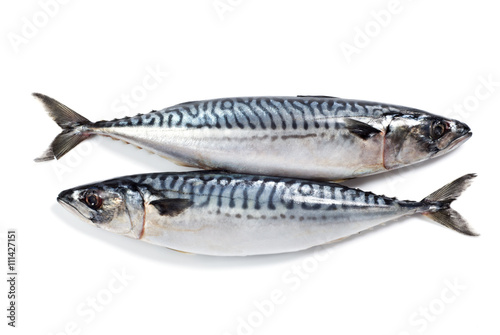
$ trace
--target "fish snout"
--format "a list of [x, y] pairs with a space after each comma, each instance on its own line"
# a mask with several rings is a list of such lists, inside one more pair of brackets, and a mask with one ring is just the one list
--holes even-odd
[[60, 192], [57, 197], [57, 201], [62, 204], [69, 204], [72, 202], [73, 198], [72, 196], [73, 192], [72, 190], [65, 190], [61, 192]]
[[459, 121], [455, 121], [454, 123], [454, 127], [452, 127], [452, 129], [457, 135], [462, 136], [469, 134], [472, 135], [470, 127], [466, 124]]
[[437, 145], [439, 150], [432, 156], [436, 157], [448, 152], [466, 142], [472, 135], [470, 127], [466, 124], [456, 120], [452, 120], [448, 122], [449, 131], [447, 136], [443, 136], [440, 140], [441, 140]]

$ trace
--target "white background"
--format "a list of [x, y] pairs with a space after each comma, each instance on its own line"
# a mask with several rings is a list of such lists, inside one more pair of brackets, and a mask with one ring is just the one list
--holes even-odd
[[[209, 0], [189, 1], [29, 1], [2, 3], [0, 18], [2, 25], [1, 99], [2, 103], [2, 163], [0, 277], [0, 332], [10, 334], [213, 334], [493, 334], [499, 332], [499, 288], [498, 256], [500, 251], [498, 215], [498, 133], [500, 102], [500, 23], [494, 1], [318, 1]], [[417, 200], [465, 173], [478, 172], [478, 178], [454, 205], [482, 236], [475, 238], [460, 235], [419, 216], [408, 218], [326, 247], [291, 254], [238, 258], [222, 258], [182, 254], [102, 231], [84, 223], [56, 203], [56, 196], [61, 190], [86, 183], [134, 173], [187, 170], [149, 153], [110, 139], [95, 139], [83, 144], [58, 162], [34, 163], [33, 159], [42, 153], [60, 130], [30, 93], [41, 92], [59, 100], [91, 120], [109, 119], [158, 109], [185, 101], [230, 96], [314, 94], [363, 99], [411, 106], [464, 121], [472, 128], [474, 136], [459, 149], [438, 159], [403, 170], [349, 182], [350, 185], [399, 198]], [[14, 227], [18, 233], [18, 328], [7, 327], [6, 230]]]

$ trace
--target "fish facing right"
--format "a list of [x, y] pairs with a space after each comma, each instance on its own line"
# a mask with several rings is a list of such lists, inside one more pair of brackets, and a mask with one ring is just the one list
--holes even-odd
[[43, 103], [49, 114], [63, 130], [54, 140], [47, 151], [35, 161], [43, 161], [60, 158], [81, 142], [95, 136], [104, 136], [123, 141], [157, 154], [181, 165], [250, 174], [282, 176], [317, 180], [340, 180], [379, 173], [413, 164], [446, 154], [466, 141], [472, 134], [467, 124], [412, 108], [381, 103], [321, 96], [228, 98], [189, 102], [145, 114], [115, 120], [92, 122], [50, 97], [35, 92], [36, 97]]
[[65, 190], [58, 195], [58, 202], [66, 208], [95, 227], [146, 242], [185, 252], [221, 256], [239, 256], [280, 253], [297, 251], [328, 243], [366, 230], [385, 222], [416, 214], [422, 214], [442, 225], [467, 235], [477, 235], [459, 213], [449, 206], [469, 185], [475, 174], [468, 174], [446, 185], [419, 201], [403, 201], [351, 188], [338, 184], [287, 178], [223, 173], [215, 171], [194, 171], [182, 173], [158, 173], [128, 176]]

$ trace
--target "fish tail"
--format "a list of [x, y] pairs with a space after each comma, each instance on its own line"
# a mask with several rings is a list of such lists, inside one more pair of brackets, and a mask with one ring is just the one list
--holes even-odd
[[33, 93], [34, 96], [41, 101], [49, 115], [63, 130], [53, 141], [45, 152], [39, 157], [35, 159], [36, 162], [49, 161], [47, 160], [58, 159], [64, 155], [84, 140], [93, 136], [91, 133], [83, 131], [79, 126], [90, 124], [93, 123], [68, 107], [53, 99], [45, 95], [38, 93]]
[[473, 236], [479, 236], [468, 224], [466, 220], [456, 211], [451, 208], [450, 204], [459, 197], [464, 190], [470, 185], [473, 178], [476, 177], [476, 174], [467, 174], [457, 179], [446, 185], [424, 198], [422, 202], [429, 206], [429, 210], [423, 213], [426, 216], [444, 226], [466, 235]]

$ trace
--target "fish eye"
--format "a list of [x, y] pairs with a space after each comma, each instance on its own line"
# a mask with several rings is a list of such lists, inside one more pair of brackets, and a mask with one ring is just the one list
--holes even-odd
[[96, 210], [100, 208], [102, 204], [102, 198], [99, 196], [95, 190], [90, 190], [86, 192], [85, 197], [85, 201], [86, 205], [92, 209]]
[[432, 123], [430, 131], [430, 135], [433, 140], [437, 140], [438, 139], [444, 135], [446, 131], [446, 125], [444, 122], [440, 121], [436, 121]]

